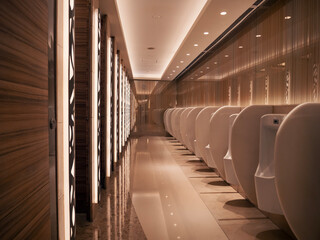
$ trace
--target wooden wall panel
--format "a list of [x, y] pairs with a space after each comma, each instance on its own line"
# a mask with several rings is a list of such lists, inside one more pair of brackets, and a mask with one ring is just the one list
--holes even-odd
[[90, 66], [91, 66], [90, 43], [90, 0], [76, 0], [75, 3], [75, 117], [76, 115], [75, 124], [76, 167], [76, 211], [79, 213], [87, 213], [89, 216], [90, 200], [89, 161], [90, 131], [89, 119], [90, 109], [90, 75], [91, 71]]
[[0, 8], [0, 115], [0, 239], [50, 239], [49, 162], [48, 135], [48, 8], [47, 2], [38, 0], [30, 1], [1, 1]]
[[172, 90], [176, 85], [178, 106], [234, 105], [246, 106], [250, 104], [297, 104], [305, 102], [320, 102], [319, 90], [320, 34], [320, 2], [316, 0], [286, 0], [284, 1], [276, 1], [258, 12], [242, 27], [201, 62], [181, 78], [176, 84], [172, 84]]

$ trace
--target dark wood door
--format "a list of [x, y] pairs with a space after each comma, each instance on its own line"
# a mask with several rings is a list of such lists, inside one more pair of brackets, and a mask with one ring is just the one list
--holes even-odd
[[27, 1], [9, 0], [11, 1], [0, 1], [0, 128], [0, 239], [51, 239], [50, 228], [51, 224], [50, 217], [50, 191], [49, 168], [49, 147], [48, 90], [48, 1], [37, 0]]

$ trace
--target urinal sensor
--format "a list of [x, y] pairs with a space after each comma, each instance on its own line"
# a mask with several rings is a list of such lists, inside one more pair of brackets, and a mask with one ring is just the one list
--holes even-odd
[[279, 124], [279, 119], [273, 119], [273, 124]]

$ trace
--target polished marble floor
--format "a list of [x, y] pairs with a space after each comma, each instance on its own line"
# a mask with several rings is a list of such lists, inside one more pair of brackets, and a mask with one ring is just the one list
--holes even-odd
[[226, 183], [212, 170], [185, 148], [176, 140], [171, 137], [159, 136], [144, 136], [131, 139], [108, 185], [108, 189], [102, 191], [102, 199], [94, 222], [87, 222], [83, 216], [77, 215], [77, 239], [157, 239], [161, 240], [170, 239], [180, 239], [247, 240], [254, 239], [269, 240], [292, 239], [275, 225], [261, 212]]

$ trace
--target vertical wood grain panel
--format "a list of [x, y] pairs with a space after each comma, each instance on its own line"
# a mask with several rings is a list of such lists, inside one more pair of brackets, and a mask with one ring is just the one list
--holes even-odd
[[48, 5], [47, 1], [36, 0], [32, 1], [23, 1], [14, 0], [10, 1], [1, 1], [0, 24], [0, 135], [0, 239], [50, 239], [50, 234], [49, 161], [48, 136]]

